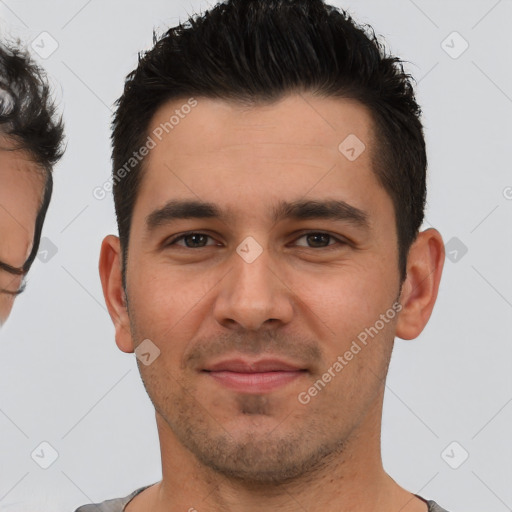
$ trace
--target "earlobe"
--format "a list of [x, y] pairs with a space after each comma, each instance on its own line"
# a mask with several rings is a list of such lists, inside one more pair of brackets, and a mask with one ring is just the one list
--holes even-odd
[[134, 345], [131, 335], [129, 318], [125, 294], [122, 284], [121, 261], [121, 254], [120, 241], [118, 237], [113, 235], [107, 235], [103, 241], [101, 247], [99, 262], [99, 272], [104, 296], [107, 308], [115, 328], [116, 345], [124, 352], [130, 353], [134, 351]]
[[416, 338], [422, 332], [430, 317], [437, 297], [445, 256], [444, 244], [441, 235], [437, 230], [430, 228], [418, 234], [417, 238], [410, 248], [407, 263], [407, 275], [403, 285], [400, 300], [402, 307], [396, 326], [396, 336], [407, 340]]

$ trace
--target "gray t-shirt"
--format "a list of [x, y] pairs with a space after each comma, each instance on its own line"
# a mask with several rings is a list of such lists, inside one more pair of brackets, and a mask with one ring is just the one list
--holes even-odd
[[[105, 501], [101, 503], [86, 505], [80, 507], [74, 512], [123, 512], [128, 503], [138, 494], [150, 486], [149, 485], [140, 488], [136, 490], [129, 495], [123, 498], [113, 499]], [[427, 500], [418, 495], [414, 495], [416, 496], [428, 505], [428, 512], [448, 512], [431, 500]]]

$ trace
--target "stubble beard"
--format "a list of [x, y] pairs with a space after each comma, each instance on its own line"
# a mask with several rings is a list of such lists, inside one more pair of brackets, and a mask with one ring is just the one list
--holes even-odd
[[[282, 418], [273, 429], [259, 429], [249, 424], [244, 431], [229, 432], [208, 410], [209, 404], [203, 404], [197, 398], [193, 383], [184, 381], [179, 382], [172, 374], [166, 380], [161, 370], [144, 366], [138, 361], [141, 377], [149, 397], [169, 434], [194, 456], [201, 466], [247, 486], [267, 488], [297, 482], [304, 483], [344, 463], [350, 455], [350, 447], [358, 435], [357, 429], [365, 414], [353, 416], [347, 411], [335, 413], [332, 408], [303, 411], [302, 407], [297, 414], [292, 413]], [[239, 394], [236, 399], [236, 411], [240, 416], [261, 419], [279, 416], [281, 411], [277, 410], [266, 395]], [[136, 335], [137, 330], [131, 316], [132, 339], [143, 339]], [[389, 357], [382, 372], [385, 379]], [[304, 406], [310, 408], [315, 406], [311, 405]]]
[[[243, 431], [231, 432], [217, 421], [194, 397], [194, 393], [177, 386], [179, 393], [159, 394], [162, 388], [150, 378], [143, 378], [143, 382], [157, 412], [178, 442], [194, 456], [201, 466], [247, 486], [277, 486], [299, 480], [304, 481], [331, 465], [335, 458], [338, 464], [342, 461], [348, 437], [344, 432], [335, 433], [326, 427], [330, 420], [320, 415], [308, 414], [306, 425], [302, 416], [299, 424], [291, 415], [286, 417], [271, 430], [250, 427]], [[257, 420], [270, 416], [272, 410], [265, 395], [240, 395], [236, 400], [236, 407], [241, 415], [253, 417]]]

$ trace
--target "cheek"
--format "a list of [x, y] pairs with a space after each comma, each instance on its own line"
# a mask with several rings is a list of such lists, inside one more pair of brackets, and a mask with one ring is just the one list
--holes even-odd
[[14, 301], [14, 297], [12, 296], [0, 293], [0, 326], [6, 321], [8, 317], [13, 306]]
[[349, 336], [357, 335], [359, 330], [374, 324], [376, 320], [392, 306], [396, 284], [389, 278], [395, 276], [389, 269], [385, 269], [377, 262], [367, 262], [363, 264], [356, 264], [334, 270], [323, 275], [319, 274], [315, 275], [303, 273], [298, 276], [295, 289], [300, 290], [299, 298], [310, 310], [309, 317], [312, 311], [338, 339], [345, 339]]
[[159, 264], [147, 265], [142, 265], [132, 269], [128, 282], [128, 291], [131, 317], [134, 322], [139, 340], [135, 340], [136, 344], [145, 338], [152, 339], [163, 351], [170, 345], [175, 353], [179, 353], [179, 347], [193, 336], [196, 325], [200, 318], [204, 319], [204, 305], [217, 280], [195, 273], [195, 275]]
[[[293, 302], [296, 313], [292, 322], [310, 331], [327, 344], [330, 338], [337, 344], [348, 342], [363, 329], [373, 324], [391, 306], [394, 299], [396, 271], [390, 267], [392, 262], [367, 253], [336, 265], [315, 266], [311, 264], [280, 265], [280, 277], [285, 285], [281, 287], [282, 299]], [[129, 300], [140, 340], [135, 340], [136, 344], [145, 338], [154, 339], [157, 344], [172, 344], [175, 349], [193, 338], [200, 326], [212, 318], [215, 301], [223, 287], [222, 277], [229, 266], [215, 266], [208, 269], [178, 267], [155, 261], [144, 255], [137, 255], [134, 250], [127, 269]]]

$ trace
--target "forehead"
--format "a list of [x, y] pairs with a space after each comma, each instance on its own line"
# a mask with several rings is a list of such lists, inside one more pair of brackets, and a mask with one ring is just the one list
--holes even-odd
[[325, 154], [325, 148], [332, 155], [337, 155], [339, 143], [350, 134], [356, 134], [368, 144], [372, 136], [372, 118], [366, 107], [354, 100], [342, 98], [320, 98], [307, 94], [285, 96], [281, 101], [270, 103], [260, 103], [250, 106], [246, 106], [230, 101], [205, 98], [196, 98], [194, 107], [189, 107], [190, 99], [174, 100], [165, 104], [156, 111], [148, 130], [158, 143], [171, 144], [180, 148], [180, 154], [192, 158], [212, 151], [236, 149], [246, 152], [248, 144], [266, 144], [265, 153], [270, 155], [279, 154], [280, 148], [275, 146], [286, 144], [289, 150], [300, 155], [306, 153], [316, 152]]
[[27, 154], [20, 150], [9, 150], [3, 143], [0, 148], [0, 260], [13, 266], [19, 266], [23, 265], [32, 245], [35, 228], [35, 222], [41, 203], [44, 190], [45, 178], [38, 165], [31, 161]]
[[164, 105], [155, 113], [148, 130], [148, 140], [151, 144], [143, 165], [142, 178], [134, 209], [134, 220], [148, 214], [148, 210], [164, 204], [174, 198], [200, 199], [223, 205], [223, 209], [246, 219], [250, 212], [261, 211], [284, 200], [290, 203], [309, 195], [311, 199], [333, 196], [363, 210], [379, 215], [377, 203], [387, 202], [386, 207], [394, 208], [374, 174], [371, 154], [374, 143], [372, 119], [368, 109], [355, 100], [336, 98], [319, 98], [308, 94], [286, 96], [278, 102], [248, 106], [222, 100], [203, 98], [174, 100]]

